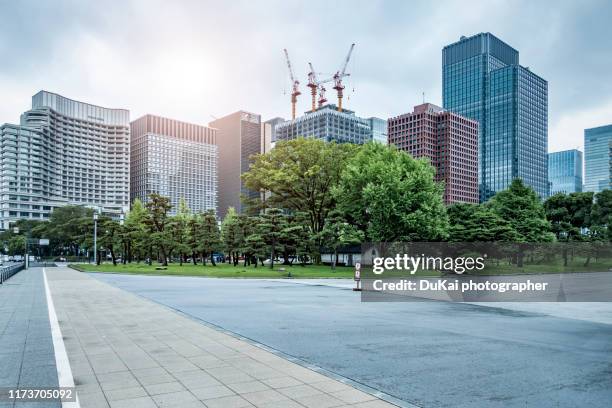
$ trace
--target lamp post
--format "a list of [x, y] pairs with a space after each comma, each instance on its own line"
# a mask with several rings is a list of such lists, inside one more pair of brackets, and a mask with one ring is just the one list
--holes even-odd
[[[15, 226], [14, 228], [13, 226], [13, 233], [16, 235], [18, 235], [20, 231], [19, 227]], [[27, 246], [27, 243], [26, 244]]]
[[97, 228], [98, 214], [96, 210], [93, 215], [94, 225], [94, 265], [97, 265]]

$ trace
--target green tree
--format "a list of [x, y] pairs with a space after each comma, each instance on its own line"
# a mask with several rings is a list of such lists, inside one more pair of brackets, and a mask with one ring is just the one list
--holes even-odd
[[277, 255], [277, 251], [279, 248], [284, 229], [287, 228], [287, 220], [286, 216], [281, 209], [275, 208], [269, 208], [260, 216], [261, 221], [259, 224], [260, 233], [269, 249], [270, 253], [270, 268], [273, 269], [275, 259]]
[[8, 253], [10, 256], [19, 255], [25, 256], [26, 242], [26, 236], [19, 234], [18, 236], [17, 234], [9, 238], [7, 245]]
[[572, 193], [568, 195], [561, 193], [556, 194], [548, 198], [544, 203], [547, 218], [551, 224], [551, 230], [555, 235], [558, 241], [582, 241], [585, 237], [581, 232], [590, 227], [592, 207], [593, 207], [593, 193], [589, 192], [583, 193]]
[[81, 247], [93, 248], [93, 209], [80, 206], [64, 206], [55, 208], [50, 217], [45, 233], [50, 239], [50, 243], [53, 247], [65, 249], [75, 256], [79, 256]]
[[188, 249], [191, 253], [192, 261], [194, 265], [197, 265], [197, 256], [200, 252], [201, 248], [199, 240], [199, 232], [201, 223], [199, 214], [192, 214], [189, 218], [186, 226], [187, 230], [187, 238], [186, 242]]
[[538, 196], [532, 188], [524, 184], [521, 179], [515, 178], [507, 189], [502, 191], [493, 196], [487, 204], [501, 218], [509, 222], [510, 225], [516, 234], [515, 241], [518, 244], [513, 258], [518, 267], [522, 267], [524, 255], [529, 243], [534, 243], [551, 242], [555, 240], [555, 236], [551, 231], [551, 225], [547, 219], [543, 204]]
[[449, 232], [449, 241], [454, 242], [514, 242], [517, 238], [517, 234], [508, 221], [496, 214], [489, 205], [483, 205], [463, 203], [458, 203], [448, 207], [447, 211], [449, 216], [450, 225]]
[[135, 199], [132, 204], [130, 211], [127, 213], [124, 224], [123, 235], [125, 250], [124, 262], [131, 262], [134, 256], [136, 256], [138, 262], [144, 258], [148, 247], [150, 246], [146, 223], [147, 216], [147, 212], [141, 201], [139, 199]]
[[375, 241], [433, 241], [446, 239], [448, 232], [448, 219], [442, 198], [443, 186], [434, 181], [435, 170], [425, 159], [416, 159], [392, 146], [387, 146], [376, 143], [368, 143], [351, 158], [343, 172], [338, 187], [334, 189], [334, 195], [338, 203], [338, 208], [349, 222], [365, 232], [368, 240]]
[[585, 266], [589, 265], [590, 261], [592, 257], [598, 258], [601, 250], [609, 245], [609, 243], [612, 239], [612, 230], [611, 226], [612, 218], [612, 190], [606, 189], [595, 194], [590, 219], [591, 220], [588, 232], [588, 237], [590, 244], [587, 250], [587, 257], [585, 262]]
[[[583, 231], [588, 231], [591, 226], [591, 215], [593, 204], [593, 193], [589, 192], [579, 193], [572, 193], [568, 195], [561, 193], [556, 194], [548, 198], [544, 203], [547, 218], [551, 224], [551, 230], [555, 235], [557, 240], [561, 242], [583, 241], [588, 239], [587, 235], [583, 234]], [[565, 266], [568, 266], [568, 245], [563, 245], [562, 254]]]
[[240, 235], [241, 238], [240, 249], [244, 257], [244, 267], [249, 266], [252, 262], [257, 268], [258, 261], [261, 261], [262, 265], [267, 253], [267, 247], [264, 239], [260, 232], [260, 227], [261, 219], [256, 216], [240, 216], [238, 224], [241, 230]]
[[591, 224], [594, 230], [593, 233], [603, 238], [608, 241], [612, 240], [612, 230], [611, 226], [612, 220], [612, 190], [606, 189], [595, 194], [591, 215]]
[[496, 194], [488, 203], [493, 211], [501, 218], [508, 221], [513, 230], [517, 233], [516, 242], [529, 243], [552, 242], [555, 238], [551, 231], [551, 225], [547, 219], [544, 207], [538, 196], [532, 188], [524, 184], [521, 179], [515, 178], [507, 189]]
[[221, 225], [221, 238], [222, 246], [227, 255], [228, 261], [236, 266], [238, 262], [237, 260], [238, 256], [237, 253], [240, 249], [241, 245], [241, 234], [238, 215], [233, 207], [229, 207]]
[[199, 242], [202, 253], [202, 260], [204, 265], [206, 265], [206, 257], [210, 256], [212, 266], [216, 266], [216, 263], [214, 259], [214, 252], [220, 249], [221, 245], [221, 238], [216, 216], [214, 210], [210, 209], [200, 216], [200, 224], [198, 234]]
[[353, 225], [349, 224], [343, 216], [337, 211], [333, 211], [328, 218], [321, 234], [323, 246], [324, 245], [334, 251], [334, 255], [331, 267], [335, 270], [338, 260], [338, 252], [339, 248], [349, 245], [353, 245], [361, 243], [364, 238], [364, 233], [358, 229]]
[[169, 220], [168, 213], [172, 207], [168, 198], [155, 193], [149, 194], [149, 200], [146, 205], [148, 216], [145, 223], [149, 226], [151, 233], [151, 237], [152, 241], [161, 253], [161, 261], [164, 266], [168, 266], [168, 248], [171, 244], [171, 239], [168, 234], [168, 226]]
[[334, 198], [331, 193], [332, 187], [336, 185], [348, 159], [360, 148], [352, 144], [345, 144], [327, 143], [321, 140], [299, 138], [294, 140], [277, 142], [276, 147], [266, 154], [255, 155], [249, 171], [242, 175], [245, 186], [251, 190], [271, 193], [266, 202], [261, 204], [261, 208], [272, 207], [281, 208], [292, 211], [299, 211], [308, 214], [310, 227], [313, 234], [317, 234], [322, 230], [327, 215], [334, 207]]
[[177, 214], [170, 219], [169, 226], [172, 244], [170, 253], [176, 251], [179, 257], [179, 262], [181, 267], [187, 256], [187, 252], [192, 248], [189, 244], [189, 222], [193, 217], [193, 216], [184, 198], [181, 197], [177, 210]]
[[308, 214], [301, 212], [297, 212], [292, 217], [290, 221], [291, 228], [293, 229], [292, 233], [295, 237], [296, 241], [295, 254], [299, 261], [301, 266], [305, 266], [306, 262], [319, 256], [317, 241], [316, 237], [311, 233], [308, 223]]
[[101, 262], [100, 251], [104, 249], [110, 252], [111, 258], [113, 265], [117, 265], [116, 258], [117, 258], [116, 251], [116, 247], [121, 242], [119, 237], [120, 225], [118, 222], [106, 216], [104, 216], [99, 218], [99, 226], [100, 234], [98, 246], [98, 253], [96, 259], [98, 266]]

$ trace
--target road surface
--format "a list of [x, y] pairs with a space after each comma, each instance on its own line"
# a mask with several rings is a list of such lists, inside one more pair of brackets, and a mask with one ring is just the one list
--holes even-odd
[[97, 278], [236, 333], [416, 405], [424, 407], [612, 407], [612, 325], [591, 321], [550, 316], [546, 314], [477, 305], [425, 300], [405, 303], [361, 303], [359, 294], [341, 286], [305, 285], [291, 282], [261, 280], [95, 274]]

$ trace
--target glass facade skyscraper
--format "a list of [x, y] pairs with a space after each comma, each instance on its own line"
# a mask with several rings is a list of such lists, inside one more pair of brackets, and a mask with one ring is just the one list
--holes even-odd
[[32, 109], [22, 114], [20, 125], [7, 124], [0, 126], [0, 141], [2, 149], [0, 155], [1, 182], [0, 187], [0, 228], [8, 229], [11, 223], [19, 219], [48, 219], [54, 208], [69, 205], [81, 205], [94, 208], [115, 218], [129, 209], [129, 111], [124, 109], [110, 109], [72, 100], [50, 92], [42, 91], [32, 97]]
[[612, 125], [608, 125], [587, 129], [585, 129], [584, 134], [585, 156], [585, 183], [584, 187], [585, 191], [599, 192], [605, 189], [612, 188], [612, 183], [610, 165], [611, 160], [610, 147], [612, 140]]
[[481, 33], [468, 38], [463, 37], [457, 42], [444, 47], [442, 54], [443, 92], [443, 108], [478, 121], [479, 125], [479, 189], [480, 201], [486, 201], [496, 193], [505, 189], [514, 178], [520, 178], [529, 185], [544, 199], [548, 194], [547, 155], [548, 112], [548, 95], [547, 82], [527, 68], [519, 65], [519, 52], [489, 33]]
[[283, 123], [287, 120], [281, 117], [276, 117], [266, 121], [265, 123], [270, 125], [271, 127], [271, 143], [275, 142], [276, 140], [276, 125]]
[[131, 123], [131, 200], [138, 198], [146, 204], [149, 194], [156, 193], [169, 198], [172, 205], [171, 214], [176, 214], [180, 200], [184, 199], [191, 211], [195, 213], [217, 208], [217, 184], [218, 148], [216, 144], [216, 130], [203, 126], [152, 115], [145, 115]]
[[548, 158], [548, 170], [550, 185], [550, 194], [563, 193], [567, 194], [582, 191], [583, 177], [582, 179], [583, 156], [581, 151], [573, 149], [564, 151], [549, 153]]
[[372, 140], [379, 143], [386, 144], [388, 143], [388, 124], [387, 120], [382, 119], [374, 117], [370, 117], [368, 120], [370, 124], [372, 131]]

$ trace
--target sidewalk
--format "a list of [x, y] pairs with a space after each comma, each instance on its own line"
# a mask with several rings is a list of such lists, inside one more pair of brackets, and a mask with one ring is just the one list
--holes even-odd
[[185, 407], [234, 408], [249, 407], [272, 408], [310, 407], [314, 408], [341, 407], [373, 408], [394, 406], [357, 389], [293, 363], [260, 348], [208, 327], [162, 306], [143, 299], [68, 268], [48, 268], [46, 271], [52, 295], [82, 407], [138, 408], [155, 407]]
[[[0, 285], [0, 387], [25, 388], [58, 387], [58, 381], [55, 358], [48, 313], [42, 270], [40, 267], [21, 271]], [[60, 402], [31, 403], [36, 407], [60, 407]], [[0, 401], [0, 408], [12, 407], [13, 403]], [[27, 403], [16, 403], [15, 407], [25, 406]]]

